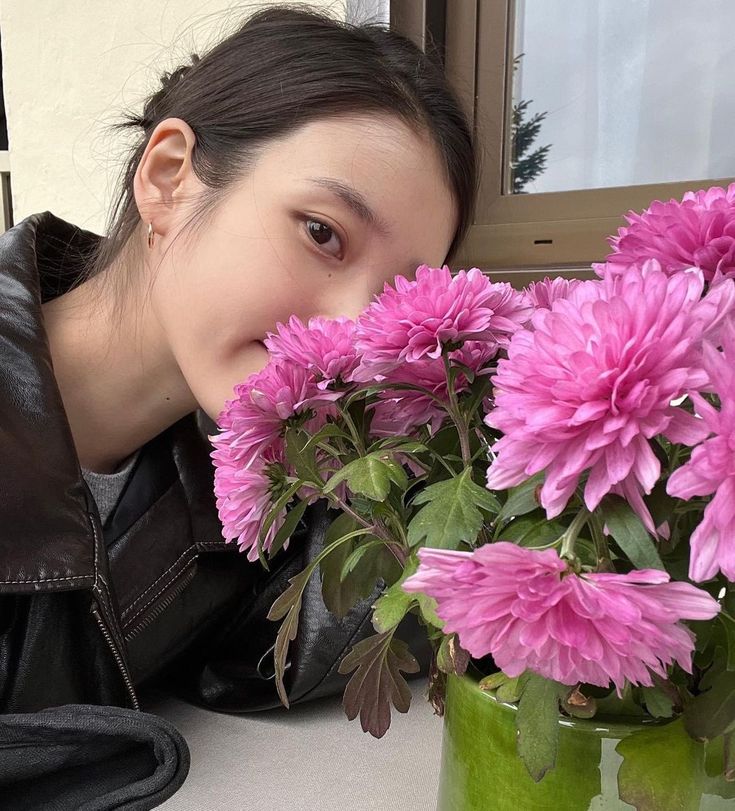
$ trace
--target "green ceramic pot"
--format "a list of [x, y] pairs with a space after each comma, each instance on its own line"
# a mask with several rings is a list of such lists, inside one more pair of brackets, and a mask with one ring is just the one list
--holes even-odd
[[[515, 707], [498, 701], [478, 687], [479, 674], [474, 670], [462, 677], [448, 676], [444, 725], [438, 811], [609, 811], [635, 808], [639, 811], [735, 811], [735, 783], [727, 783], [719, 774], [723, 763], [721, 742], [705, 746], [690, 739], [680, 721], [637, 723], [634, 719], [616, 720], [601, 719], [581, 720], [560, 719], [560, 743], [556, 765], [538, 784], [533, 781], [516, 752]], [[629, 803], [619, 799], [619, 780], [628, 792]]]

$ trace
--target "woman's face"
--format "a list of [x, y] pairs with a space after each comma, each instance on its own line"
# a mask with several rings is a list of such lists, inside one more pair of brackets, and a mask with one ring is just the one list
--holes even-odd
[[[151, 303], [172, 353], [197, 404], [215, 421], [235, 385], [266, 365], [269, 355], [260, 341], [293, 313], [305, 322], [314, 315], [356, 317], [396, 274], [412, 277], [419, 264], [442, 265], [457, 227], [457, 208], [434, 147], [396, 120], [372, 116], [320, 120], [306, 125], [287, 137], [268, 143], [254, 165], [232, 189], [193, 239], [173, 240], [186, 212], [178, 216], [141, 211], [145, 224], [151, 219], [158, 236], [152, 260], [155, 275]], [[161, 148], [159, 169], [154, 160], [136, 181], [136, 196], [156, 195], [152, 185], [170, 181], [174, 169], [165, 174], [166, 138], [175, 139], [168, 146], [169, 158], [177, 143], [183, 155], [186, 139], [174, 128], [156, 141]], [[178, 169], [172, 199], [196, 198], [202, 187], [186, 159]]]

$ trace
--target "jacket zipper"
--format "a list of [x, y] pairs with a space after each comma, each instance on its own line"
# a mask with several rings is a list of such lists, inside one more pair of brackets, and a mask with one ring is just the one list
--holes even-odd
[[[131, 629], [123, 631], [125, 642], [135, 637], [166, 609], [173, 601], [188, 585], [197, 573], [197, 567], [190, 564], [179, 575], [179, 579], [177, 583], [176, 578], [168, 584], [167, 588], [176, 583], [175, 587], [171, 590], [167, 596], [151, 608], [145, 616], [134, 625]], [[192, 559], [192, 564], [195, 560], [196, 559]]]
[[99, 610], [99, 603], [94, 599], [90, 611], [94, 616], [106, 640], [120, 671], [132, 703], [133, 709], [140, 710], [140, 705], [127, 667], [109, 631], [106, 626]]

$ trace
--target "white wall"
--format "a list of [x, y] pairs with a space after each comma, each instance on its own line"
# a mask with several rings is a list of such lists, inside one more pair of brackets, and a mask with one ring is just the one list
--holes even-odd
[[[191, 52], [199, 52], [233, 28], [257, 8], [269, 4], [266, 0], [239, 3], [226, 0], [0, 0], [0, 33], [3, 51], [3, 77], [8, 126], [14, 222], [43, 209], [90, 230], [102, 233], [126, 145], [125, 135], [105, 130], [128, 107], [140, 113], [144, 97], [158, 87], [160, 73], [187, 61]], [[344, 19], [345, 0], [311, 0], [310, 5], [325, 9]]]

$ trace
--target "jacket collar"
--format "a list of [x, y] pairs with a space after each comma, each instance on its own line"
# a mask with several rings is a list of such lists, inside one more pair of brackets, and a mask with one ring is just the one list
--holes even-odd
[[0, 594], [75, 589], [93, 584], [96, 574], [94, 534], [99, 521], [92, 497], [83, 476], [53, 368], [40, 304], [68, 290], [79, 269], [80, 258], [102, 237], [79, 228], [47, 211], [29, 216], [0, 236], [0, 460]]

